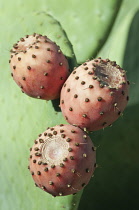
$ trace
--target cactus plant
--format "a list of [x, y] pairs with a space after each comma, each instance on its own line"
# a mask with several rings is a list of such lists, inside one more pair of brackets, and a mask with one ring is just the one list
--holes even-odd
[[[85, 1], [81, 2], [77, 1], [60, 1], [62, 6], [55, 4], [58, 2], [49, 0], [43, 1], [36, 0], [28, 2], [27, 0], [23, 1], [10, 2], [6, 0], [2, 0], [1, 5], [1, 13], [0, 24], [2, 29], [0, 35], [1, 39], [0, 46], [1, 86], [0, 90], [1, 94], [1, 128], [0, 135], [1, 139], [0, 144], [1, 150], [0, 157], [1, 161], [0, 168], [0, 182], [1, 186], [0, 193], [0, 209], [11, 210], [25, 209], [40, 210], [45, 209], [49, 210], [54, 209], [78, 209], [78, 204], [80, 210], [87, 209], [100, 209], [105, 208], [113, 210], [121, 208], [125, 210], [130, 209], [138, 209], [137, 193], [138, 175], [138, 141], [136, 140], [138, 135], [138, 92], [136, 91], [138, 86], [138, 60], [137, 56], [139, 52], [137, 37], [138, 31], [138, 23], [139, 17], [137, 11], [139, 8], [138, 0], [134, 0], [130, 2], [127, 0], [119, 1], [107, 0], [104, 5], [101, 0]], [[96, 146], [100, 146], [97, 150], [97, 161], [100, 166], [95, 172], [95, 176], [84, 190], [83, 196], [81, 191], [79, 194], [53, 198], [37, 188], [34, 187], [29, 173], [27, 169], [28, 162], [27, 158], [29, 154], [28, 149], [32, 144], [32, 141], [40, 131], [40, 133], [48, 126], [53, 126], [57, 123], [66, 123], [61, 113], [53, 109], [51, 101], [47, 102], [34, 99], [27, 97], [21, 93], [10, 78], [8, 62], [9, 58], [9, 51], [12, 45], [20, 37], [34, 32], [46, 34], [60, 46], [63, 52], [67, 57], [71, 68], [77, 65], [73, 50], [73, 47], [79, 64], [92, 57], [99, 56], [115, 60], [127, 71], [127, 75], [131, 83], [130, 100], [124, 115], [111, 128], [107, 128], [101, 131], [96, 131], [92, 135]], [[55, 17], [48, 16], [47, 12]], [[118, 13], [119, 7], [121, 12]], [[65, 29], [66, 33], [62, 30]]]

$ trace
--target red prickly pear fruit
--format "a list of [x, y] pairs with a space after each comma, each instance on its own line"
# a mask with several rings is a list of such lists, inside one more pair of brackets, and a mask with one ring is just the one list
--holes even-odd
[[66, 125], [61, 124], [51, 128], [49, 128], [39, 136], [32, 148], [30, 149], [29, 168], [30, 172], [35, 183], [38, 187], [51, 194], [54, 196], [63, 196], [73, 194], [83, 189], [88, 183], [95, 169], [96, 165], [96, 154], [94, 146], [89, 136], [82, 130], [79, 127], [71, 125]]
[[51, 100], [55, 99], [59, 97], [62, 86], [69, 75], [69, 69], [68, 62], [59, 47], [53, 42], [45, 36], [38, 34], [34, 33], [33, 35], [28, 35], [25, 37], [20, 39], [17, 43], [13, 45], [11, 52], [11, 59], [8, 61], [10, 62], [11, 74], [14, 80], [24, 93], [34, 98], [44, 99], [47, 100]]
[[101, 129], [106, 127], [112, 124], [121, 115], [125, 108], [127, 104], [129, 98], [128, 94], [129, 82], [127, 80], [125, 71], [118, 65], [117, 65], [115, 61], [111, 61], [108, 59], [104, 59], [99, 58], [84, 63], [75, 69], [70, 75], [63, 86], [61, 91], [61, 95], [60, 106], [63, 114], [67, 121], [71, 124], [75, 124], [82, 128], [86, 128], [89, 131], [93, 131]]

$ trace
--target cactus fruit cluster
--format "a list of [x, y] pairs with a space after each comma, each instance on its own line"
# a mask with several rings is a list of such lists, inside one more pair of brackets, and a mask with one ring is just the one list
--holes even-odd
[[128, 97], [129, 82], [126, 77], [126, 72], [115, 62], [108, 59], [103, 59], [99, 58], [87, 61], [78, 67], [77, 66], [70, 75], [68, 62], [58, 46], [47, 37], [36, 33], [32, 35], [28, 35], [15, 44], [14, 45], [11, 51], [10, 65], [13, 78], [15, 81], [26, 94], [32, 97], [47, 100], [52, 100], [60, 97], [60, 107], [63, 115], [69, 124], [62, 124], [49, 128], [45, 131], [36, 139], [32, 148], [30, 148], [29, 169], [34, 181], [38, 187], [54, 196], [63, 196], [76, 193], [82, 189], [89, 183], [96, 166], [96, 155], [94, 146], [86, 131], [93, 131], [105, 128], [113, 123], [122, 113], [126, 107], [129, 96]]

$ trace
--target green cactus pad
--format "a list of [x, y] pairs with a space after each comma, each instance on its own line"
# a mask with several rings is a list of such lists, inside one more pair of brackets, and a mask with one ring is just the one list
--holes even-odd
[[[5, 30], [9, 32], [6, 34], [4, 30], [0, 35], [1, 39], [5, 41], [0, 43], [0, 50], [4, 49], [3, 55], [0, 59], [0, 64], [4, 70], [1, 73], [1, 89], [0, 87], [1, 95], [0, 99], [1, 107], [1, 128], [0, 137], [1, 139], [0, 144], [1, 148], [0, 159], [2, 164], [0, 164], [0, 182], [1, 184], [0, 209], [10, 210], [19, 210], [30, 209], [34, 210], [55, 209], [60, 209], [66, 207], [66, 209], [77, 209], [81, 194], [68, 196], [65, 198], [61, 197], [55, 198], [35, 187], [30, 173], [27, 168], [29, 155], [29, 149], [33, 144], [34, 139], [49, 126], [53, 126], [64, 122], [61, 112], [56, 112], [52, 106], [51, 101], [48, 102], [31, 98], [21, 92], [10, 76], [10, 69], [8, 62], [10, 54], [9, 51], [14, 43], [15, 42], [27, 34], [32, 34], [35, 32], [46, 35], [60, 46], [63, 52], [68, 58], [71, 68], [76, 65], [76, 61], [72, 47], [61, 25], [52, 16], [45, 13], [32, 13], [24, 17], [21, 15], [14, 22], [13, 20], [15, 16], [9, 16], [12, 18], [8, 20], [8, 25], [5, 24]], [[0, 24], [4, 20], [4, 16], [0, 21]], [[6, 19], [6, 12], [5, 17]]]
[[96, 56], [99, 50], [105, 42], [110, 32], [113, 25], [119, 9], [122, 2], [121, 0], [107, 0], [104, 2], [101, 0], [88, 0], [90, 1], [70, 0], [71, 1], [60, 0], [62, 6], [58, 8], [54, 1], [48, 0], [48, 6], [47, 4], [48, 9], [62, 24], [67, 33], [69, 38], [73, 45], [75, 53], [77, 57], [78, 63], [82, 63], [86, 60]]
[[[34, 0], [33, 3], [29, 2], [26, 0], [22, 2], [15, 2], [13, 6], [13, 1], [2, 0], [2, 5], [4, 9], [2, 12], [7, 12], [9, 18], [8, 22], [9, 28], [13, 28], [13, 25], [16, 25], [16, 32], [14, 36], [18, 38], [18, 34], [26, 28], [26, 24], [32, 29], [39, 29], [42, 33], [50, 29], [44, 22], [45, 30], [41, 25], [44, 21], [36, 22], [40, 18], [32, 16], [32, 11], [36, 11], [41, 14], [41, 13], [46, 12], [51, 14], [61, 23], [69, 38], [73, 46], [77, 59], [78, 63], [81, 63], [90, 58], [95, 57], [107, 39], [113, 25], [121, 4], [123, 0], [106, 0], [104, 4], [101, 0], [90, 0], [86, 1], [74, 0], [59, 0], [59, 3], [57, 3], [57, 0], [51, 1], [53, 0], [48, 0], [44, 1]], [[26, 19], [26, 23], [23, 25], [21, 25], [21, 16]], [[50, 34], [54, 34], [59, 35], [50, 25], [51, 30]], [[14, 20], [10, 22], [10, 18]], [[58, 40], [58, 38], [55, 39]]]

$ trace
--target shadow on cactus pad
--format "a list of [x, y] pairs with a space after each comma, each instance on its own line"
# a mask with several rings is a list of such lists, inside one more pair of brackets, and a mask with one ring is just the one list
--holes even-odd
[[131, 24], [126, 45], [123, 63], [123, 68], [127, 70], [128, 78], [131, 82], [130, 101], [124, 113], [123, 117], [114, 123], [113, 127], [100, 131], [93, 133], [92, 139], [97, 147], [98, 144], [97, 155], [97, 162], [99, 166], [95, 173], [95, 175], [92, 179], [90, 185], [87, 186], [84, 191], [79, 208], [81, 210], [86, 209], [91, 210], [92, 208], [96, 210], [104, 209], [111, 210], [128, 210], [132, 209], [137, 210], [138, 208], [138, 194], [139, 178], [138, 180], [139, 172], [139, 160], [138, 153], [139, 143], [138, 138], [139, 130], [138, 117], [139, 97], [137, 97], [138, 94], [139, 84], [138, 80], [139, 76], [139, 61], [138, 57], [139, 53], [139, 38], [138, 34], [139, 22], [139, 11], [135, 15]]

